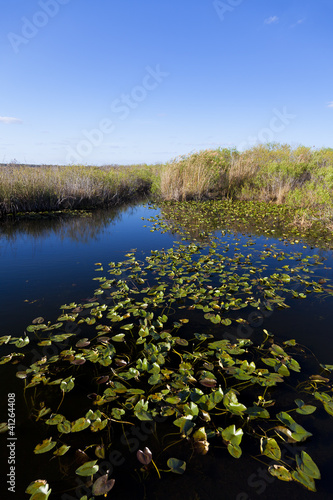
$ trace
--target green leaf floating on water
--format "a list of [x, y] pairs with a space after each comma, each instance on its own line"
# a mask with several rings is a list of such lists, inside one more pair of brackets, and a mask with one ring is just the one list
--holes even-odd
[[301, 471], [298, 468], [296, 471], [292, 472], [292, 478], [296, 481], [300, 483], [307, 488], [307, 489], [311, 491], [316, 492], [315, 482], [313, 478], [305, 474]]
[[153, 420], [152, 416], [148, 411], [148, 401], [141, 400], [135, 405], [134, 409], [134, 413], [136, 417], [140, 420], [144, 421], [148, 421]]
[[307, 415], [311, 414], [317, 409], [315, 406], [311, 405], [306, 405], [303, 400], [299, 399], [296, 399], [295, 402], [296, 403], [298, 407], [296, 410], [296, 412], [300, 414]]
[[185, 472], [186, 468], [186, 462], [175, 458], [169, 458], [167, 462], [167, 464], [171, 471], [178, 474], [182, 474]]
[[297, 455], [296, 456], [297, 469], [304, 474], [314, 479], [320, 479], [321, 475], [319, 470], [317, 466], [310, 456], [303, 450], [302, 449], [301, 456]]
[[89, 427], [91, 423], [92, 422], [88, 419], [84, 417], [82, 417], [76, 420], [77, 421], [72, 422], [71, 427], [71, 432], [79, 432]]
[[76, 469], [75, 473], [78, 475], [83, 476], [91, 476], [95, 474], [99, 469], [99, 466], [95, 464], [97, 464], [97, 460], [93, 461], [89, 461], [83, 464], [83, 465]]
[[283, 466], [274, 464], [268, 467], [268, 470], [271, 475], [278, 478], [279, 480], [286, 481], [288, 482], [293, 480], [292, 474]]
[[52, 453], [56, 456], [63, 456], [70, 448], [70, 446], [64, 445], [63, 445]]
[[262, 454], [267, 456], [268, 457], [278, 461], [281, 459], [281, 450], [279, 446], [274, 438], [261, 438], [260, 446]]
[[37, 480], [30, 483], [30, 484], [25, 491], [25, 493], [32, 495], [31, 496], [29, 500], [46, 500], [48, 499], [50, 495], [52, 490], [50, 489], [48, 484], [46, 480]]
[[238, 402], [237, 396], [235, 392], [236, 391], [231, 390], [227, 392], [223, 398], [223, 403], [226, 409], [233, 413], [237, 415], [240, 415], [247, 409], [246, 406]]
[[300, 442], [305, 440], [312, 435], [311, 433], [307, 431], [300, 425], [295, 422], [289, 414], [285, 412], [280, 413], [275, 416], [292, 431], [291, 437], [296, 441]]
[[60, 383], [60, 389], [65, 392], [67, 392], [71, 391], [74, 387], [74, 380], [76, 380], [72, 377], [69, 377], [65, 379]]
[[333, 416], [333, 398], [328, 395], [329, 394], [316, 392], [314, 394], [315, 398], [322, 402], [325, 410], [329, 415]]
[[35, 447], [34, 452], [36, 454], [40, 454], [45, 453], [49, 451], [56, 446], [57, 443], [54, 441], [52, 441], [52, 438], [48, 438], [50, 439], [43, 440], [43, 442]]

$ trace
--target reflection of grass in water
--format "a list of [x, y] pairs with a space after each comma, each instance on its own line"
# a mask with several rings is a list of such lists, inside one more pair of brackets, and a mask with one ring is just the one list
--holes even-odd
[[66, 211], [57, 213], [35, 214], [25, 214], [14, 219], [7, 219], [0, 225], [0, 234], [9, 241], [15, 240], [18, 235], [27, 235], [36, 239], [40, 238], [44, 238], [54, 234], [63, 239], [68, 238], [76, 242], [88, 242], [96, 238], [110, 225], [120, 220], [123, 213], [129, 209], [134, 208], [135, 204], [133, 202], [129, 204], [124, 204], [118, 207], [100, 210], [94, 210], [93, 212], [79, 211]]
[[[250, 312], [261, 307], [269, 311], [274, 307], [285, 308], [285, 297], [294, 295], [293, 286], [301, 283], [296, 296], [304, 299], [310, 292], [323, 293], [323, 286], [311, 279], [311, 267], [320, 263], [314, 257], [299, 261], [299, 255], [285, 254], [280, 259], [296, 260], [293, 271], [265, 273], [265, 259], [269, 258], [270, 252], [259, 252], [254, 256], [263, 262], [260, 266], [247, 256], [229, 257], [227, 249], [216, 239], [202, 251], [197, 245], [179, 245], [171, 249], [152, 252], [143, 264], [138, 261], [134, 253], [127, 254], [127, 261], [110, 264], [109, 275], [97, 277], [98, 287], [94, 292], [97, 301], [80, 304], [64, 304], [56, 324], [45, 323], [44, 318], [37, 318], [26, 332], [39, 334], [39, 346], [55, 346], [57, 353], [36, 362], [27, 369], [20, 369], [18, 376], [25, 380], [26, 394], [32, 396], [31, 414], [43, 431], [36, 438], [36, 453], [58, 453], [69, 483], [81, 472], [74, 452], [79, 448], [85, 453], [83, 460], [92, 475], [113, 450], [121, 450], [126, 459], [121, 469], [140, 478], [156, 474], [154, 468], [145, 467], [142, 472], [134, 454], [142, 445], [143, 438], [136, 437], [137, 445], [123, 434], [150, 424], [154, 430], [148, 442], [153, 452], [153, 458], [167, 484], [167, 462], [170, 457], [180, 473], [185, 460], [191, 475], [197, 459], [191, 460], [192, 454], [212, 449], [218, 458], [220, 451], [238, 459], [243, 451], [256, 455], [268, 465], [272, 459], [281, 466], [285, 478], [300, 482], [313, 490], [319, 476], [313, 463], [303, 452], [291, 468], [282, 461], [281, 454], [285, 440], [291, 441], [299, 455], [299, 445], [310, 436], [311, 422], [305, 415], [313, 413], [319, 403], [332, 415], [333, 403], [329, 393], [331, 367], [327, 367], [323, 377], [310, 377], [301, 371], [303, 349], [293, 340], [279, 345], [265, 329], [261, 345], [255, 345], [248, 339], [231, 341], [211, 335], [212, 328], [225, 332], [236, 324], [246, 322]], [[2, 337], [1, 342], [10, 343], [19, 350], [28, 340]], [[22, 361], [19, 353], [1, 358], [1, 362]], [[192, 315], [193, 310], [202, 316], [203, 325], [200, 331]], [[300, 381], [303, 401], [294, 403]], [[116, 495], [118, 473], [115, 467], [112, 475], [116, 480], [112, 495]], [[294, 468], [300, 471], [306, 466], [305, 476], [293, 475]], [[277, 469], [269, 469], [273, 476]]]
[[[270, 204], [251, 201], [212, 200], [207, 201], [167, 202], [161, 204], [161, 216], [150, 220], [154, 223], [154, 228], [164, 231], [169, 230], [179, 233], [186, 237], [203, 241], [209, 237], [209, 233], [218, 230], [230, 231], [234, 233], [249, 234], [270, 238], [296, 241], [301, 240], [305, 243], [318, 247], [333, 248], [333, 234], [328, 225], [327, 220], [322, 221], [315, 218], [316, 211], [308, 210], [306, 217], [313, 219], [309, 224], [305, 224], [299, 211], [285, 205]], [[298, 217], [302, 223], [294, 222]]]

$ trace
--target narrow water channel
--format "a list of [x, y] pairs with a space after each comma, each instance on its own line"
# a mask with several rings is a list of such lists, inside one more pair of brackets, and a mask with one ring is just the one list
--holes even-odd
[[[154, 250], [169, 249], [180, 237], [169, 232], [153, 231], [153, 224], [146, 219], [159, 214], [158, 209], [141, 204], [124, 208], [100, 211], [84, 216], [20, 221], [15, 223], [7, 223], [0, 227], [0, 272], [1, 278], [0, 301], [1, 316], [0, 327], [0, 337], [8, 335], [19, 338], [36, 317], [43, 317], [48, 321], [55, 322], [60, 313], [60, 305], [73, 302], [80, 303], [94, 296], [96, 267], [103, 266], [106, 271], [109, 263], [123, 261], [126, 253], [136, 249], [136, 257], [142, 261]], [[312, 428], [319, 433], [316, 444], [311, 446], [311, 452], [322, 473], [322, 480], [317, 482], [318, 493], [309, 493], [299, 484], [289, 484], [276, 480], [263, 471], [266, 467], [253, 459], [243, 458], [238, 462], [229, 456], [221, 458], [217, 450], [210, 455], [197, 459], [188, 476], [171, 476], [167, 494], [163, 483], [153, 480], [148, 488], [147, 499], [182, 498], [186, 500], [223, 498], [236, 500], [271, 499], [279, 498], [283, 495], [297, 499], [310, 498], [327, 499], [332, 498], [333, 482], [331, 471], [333, 452], [330, 444], [333, 438], [333, 417], [330, 422], [325, 414], [320, 413], [318, 419], [311, 418]], [[286, 301], [290, 308], [276, 310], [264, 319], [252, 317], [246, 336], [253, 339], [265, 328], [273, 333], [280, 342], [293, 338], [310, 349], [322, 364], [333, 364], [332, 294], [314, 294], [303, 300], [290, 298]], [[1, 365], [1, 423], [7, 420], [7, 394], [16, 394], [16, 425], [19, 437], [16, 448], [17, 467], [16, 478], [17, 491], [15, 496], [10, 496], [6, 486], [0, 498], [29, 498], [24, 493], [25, 487], [43, 471], [38, 469], [38, 459], [32, 453], [37, 438], [29, 433], [32, 428], [27, 420], [22, 381], [15, 377], [15, 365]], [[310, 247], [302, 242], [292, 245], [287, 242], [261, 236], [234, 234], [229, 233], [223, 236], [224, 243], [230, 246], [230, 257], [236, 252], [235, 245], [245, 253], [256, 254], [267, 248], [274, 248], [275, 252], [298, 253], [308, 257], [319, 256], [320, 265], [313, 266], [312, 279], [333, 281], [333, 261], [332, 252]], [[1, 434], [2, 443], [1, 470], [7, 472], [8, 467], [5, 434]], [[265, 260], [267, 274], [274, 272], [280, 263], [273, 257]], [[127, 498], [126, 493], [111, 491], [108, 498]], [[131, 493], [132, 498], [143, 498], [143, 487], [139, 484], [136, 497]], [[1, 348], [1, 355], [7, 354], [11, 347], [4, 344]], [[220, 235], [222, 227], [215, 233]], [[64, 495], [57, 497], [51, 497], [65, 499]]]

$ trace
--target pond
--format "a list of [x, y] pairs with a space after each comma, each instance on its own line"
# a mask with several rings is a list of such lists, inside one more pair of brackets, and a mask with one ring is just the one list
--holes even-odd
[[[280, 344], [292, 339], [304, 347], [304, 373], [322, 374], [327, 381], [325, 391], [331, 394], [330, 372], [317, 366], [313, 355], [323, 364], [332, 365], [333, 349], [331, 313], [333, 304], [332, 288], [332, 251], [313, 247], [313, 242], [271, 236], [274, 232], [256, 231], [251, 227], [215, 227], [204, 217], [199, 231], [193, 220], [186, 220], [186, 227], [166, 208], [162, 217], [160, 208], [139, 204], [126, 207], [70, 217], [43, 217], [4, 223], [0, 229], [1, 289], [0, 293], [1, 313], [0, 337], [23, 337], [28, 326], [38, 325], [49, 321], [54, 324], [71, 309], [82, 316], [82, 305], [99, 304], [98, 287], [109, 279], [108, 270], [114, 273], [112, 287], [118, 278], [115, 265], [125, 261], [118, 276], [129, 284], [143, 277], [151, 287], [144, 300], [158, 309], [166, 288], [159, 272], [161, 261], [169, 278], [177, 267], [183, 266], [185, 280], [178, 278], [175, 302], [182, 304], [177, 312], [175, 303], [168, 304], [168, 314], [175, 329], [180, 332], [173, 350], [185, 363], [187, 341], [196, 331], [198, 336], [207, 332], [219, 340], [234, 342], [239, 338], [261, 343], [264, 329], [275, 335], [275, 341]], [[332, 498], [333, 481], [330, 472], [333, 454], [330, 444], [333, 437], [333, 418], [326, 413], [320, 403], [315, 413], [304, 416], [291, 414], [314, 436], [305, 442], [297, 443], [299, 453], [309, 453], [320, 469], [322, 478], [316, 482], [317, 493], [308, 492], [300, 483], [279, 481], [266, 471], [270, 461], [263, 461], [259, 449], [253, 450], [251, 441], [244, 444], [242, 457], [235, 459], [222, 443], [212, 442], [209, 452], [204, 455], [183, 452], [184, 445], [188, 452], [191, 431], [185, 431], [185, 440], [179, 439], [174, 426], [161, 422], [163, 433], [174, 434], [175, 445], [156, 434], [143, 417], [136, 435], [127, 436], [133, 443], [133, 451], [123, 464], [123, 448], [128, 444], [119, 436], [124, 434], [120, 424], [112, 437], [119, 455], [115, 454], [110, 477], [117, 479], [107, 498], [162, 499], [166, 498], [247, 500], [255, 498], [280, 498], [282, 494], [297, 498]], [[64, 462], [58, 477], [60, 458], [32, 453], [36, 445], [49, 437], [48, 429], [40, 431], [36, 424], [36, 416], [43, 408], [36, 386], [23, 392], [24, 381], [15, 376], [18, 370], [23, 372], [27, 366], [19, 357], [16, 364], [6, 363], [1, 366], [1, 422], [7, 421], [7, 394], [15, 394], [16, 428], [17, 440], [15, 444], [16, 498], [29, 498], [23, 491], [32, 480], [49, 477], [52, 485], [51, 499], [80, 498], [75, 490], [63, 492], [64, 488], [70, 489], [65, 480], [69, 465]], [[60, 352], [58, 347], [35, 337], [32, 326], [29, 335], [32, 342], [23, 349], [32, 364], [44, 356], [51, 357]], [[156, 441], [162, 441], [163, 454], [169, 445], [174, 456], [187, 463], [187, 471], [182, 475], [163, 472], [169, 468], [159, 462]], [[140, 472], [136, 455], [135, 440], [141, 448], [150, 447], [161, 471], [162, 480], [154, 469], [150, 470], [149, 480], [144, 480], [147, 471]], [[201, 290], [215, 290], [215, 295], [208, 297], [201, 311], [193, 306], [198, 302], [191, 276], [207, 265], [201, 281]], [[227, 318], [222, 315], [217, 285], [225, 286], [239, 294], [239, 302], [225, 308]], [[84, 320], [77, 330], [59, 329], [59, 333], [74, 331], [79, 339], [90, 337], [95, 325]], [[128, 314], [130, 319], [117, 330], [115, 344], [121, 339], [119, 335], [130, 334], [136, 314], [134, 307]], [[288, 403], [300, 397], [305, 400], [309, 393], [300, 394], [292, 389], [285, 395], [277, 386], [276, 393]], [[274, 306], [264, 310], [255, 305], [261, 292]], [[2, 470], [9, 473], [8, 450], [2, 444]], [[201, 388], [210, 387], [211, 368], [207, 358], [207, 373], [201, 380]], [[216, 270], [218, 260], [222, 262], [229, 281], [220, 280], [221, 272]], [[13, 351], [10, 342], [2, 342], [1, 357]], [[250, 298], [250, 281], [256, 276], [256, 296]], [[294, 386], [304, 381], [296, 371], [291, 377]], [[170, 325], [166, 322], [164, 341], [170, 341]], [[74, 393], [71, 405], [79, 404], [81, 395]], [[77, 359], [76, 374], [85, 369]], [[140, 300], [147, 293], [137, 285]], [[50, 393], [43, 398], [49, 401], [54, 386], [47, 386]], [[122, 292], [116, 291], [113, 298], [123, 300]], [[244, 304], [241, 321], [238, 313], [242, 299]], [[0, 498], [10, 497], [6, 486]], [[151, 258], [148, 268], [143, 268], [146, 257]], [[97, 457], [86, 448], [90, 461]], [[288, 452], [283, 458], [287, 466], [290, 461]], [[151, 374], [158, 376], [159, 368], [152, 368]], [[71, 412], [70, 403], [61, 410]], [[61, 309], [61, 305], [72, 304], [71, 308]], [[118, 318], [110, 318], [116, 328]], [[1, 439], [6, 443], [6, 434], [0, 434]], [[57, 413], [58, 399], [52, 415]], [[72, 445], [80, 448], [79, 440]], [[112, 416], [120, 420], [119, 413]], [[302, 281], [293, 280], [298, 275]], [[73, 411], [72, 420], [78, 416]]]

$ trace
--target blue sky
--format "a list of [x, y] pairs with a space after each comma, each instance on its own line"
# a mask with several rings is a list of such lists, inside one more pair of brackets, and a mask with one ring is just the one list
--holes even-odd
[[236, 147], [242, 150], [258, 142], [278, 142], [317, 147], [333, 147], [333, 67], [332, 63], [333, 35], [332, 26], [333, 0], [225, 0], [170, 0], [162, 2], [154, 0], [12, 0], [3, 7], [0, 22], [0, 62], [1, 66], [0, 95], [0, 162], [65, 164], [74, 163], [102, 165], [164, 162], [176, 156], [203, 149], [221, 147]]

